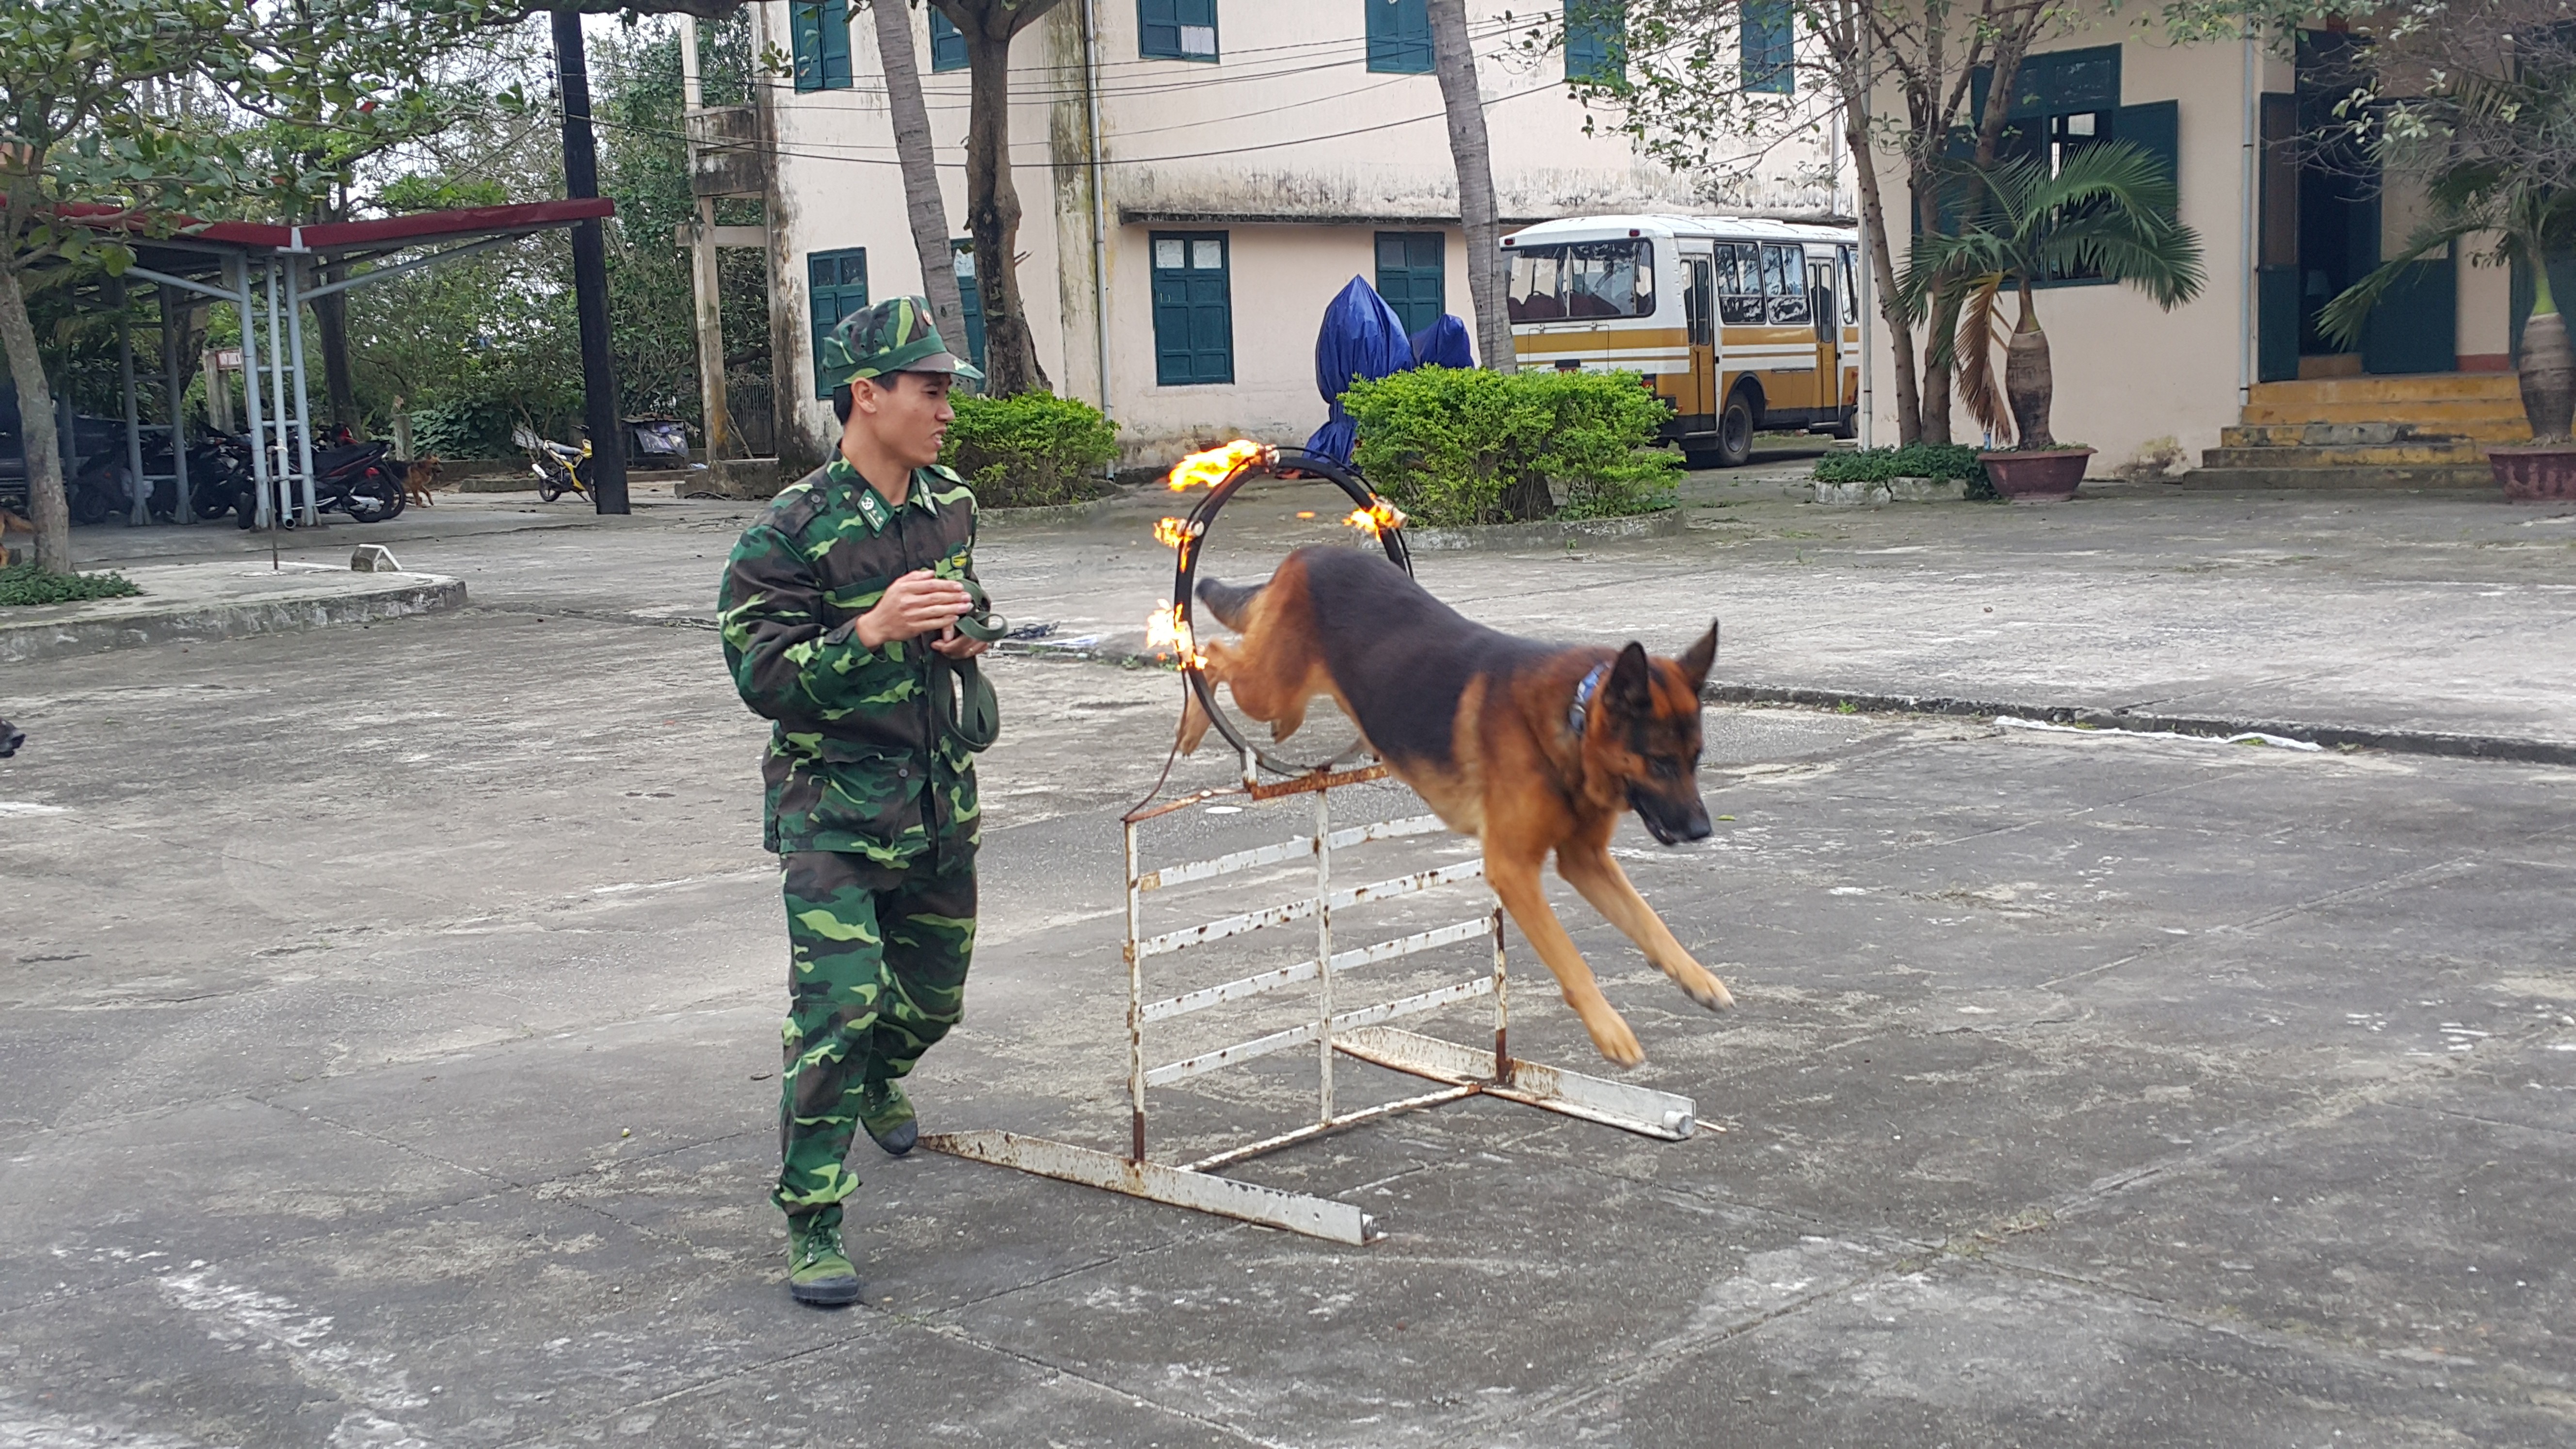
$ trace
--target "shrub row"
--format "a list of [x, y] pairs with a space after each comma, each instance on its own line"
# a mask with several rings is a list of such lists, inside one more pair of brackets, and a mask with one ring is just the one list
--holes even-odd
[[42, 605], [131, 596], [143, 591], [122, 575], [112, 572], [89, 574], [45, 572], [32, 562], [0, 569], [0, 606]]
[[1967, 480], [1974, 489], [1987, 483], [1985, 471], [1975, 447], [1955, 444], [1916, 443], [1900, 446], [1830, 453], [1818, 459], [1812, 476], [1822, 482], [1884, 482], [1899, 478], [1926, 478], [1936, 480]]
[[974, 489], [980, 506], [991, 508], [1043, 506], [1084, 501], [1110, 491], [1101, 475], [1117, 453], [1117, 424], [1085, 402], [1032, 391], [1008, 398], [957, 397], [952, 400], [956, 416], [948, 431], [941, 462], [964, 476]]
[[1424, 367], [1353, 385], [1342, 403], [1358, 424], [1354, 461], [1376, 488], [1422, 525], [1459, 526], [1554, 516], [1572, 518], [1619, 516], [1669, 507], [1680, 459], [1653, 444], [1669, 410], [1632, 373], [1530, 372], [1507, 375], [1483, 370]]

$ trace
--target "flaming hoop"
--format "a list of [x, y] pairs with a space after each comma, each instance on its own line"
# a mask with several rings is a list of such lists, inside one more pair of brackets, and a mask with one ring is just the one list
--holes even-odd
[[1349, 496], [1356, 508], [1339, 521], [1377, 540], [1390, 561], [1410, 575], [1409, 552], [1402, 533], [1407, 517], [1391, 503], [1377, 495], [1356, 472], [1331, 459], [1296, 448], [1276, 448], [1241, 439], [1185, 457], [1171, 469], [1166, 482], [1175, 493], [1206, 489], [1186, 518], [1164, 517], [1155, 527], [1156, 540], [1177, 551], [1172, 601], [1159, 605], [1148, 621], [1148, 648], [1170, 652], [1216, 729], [1242, 757], [1248, 784], [1256, 767], [1284, 776], [1309, 775], [1348, 763], [1364, 749], [1356, 744], [1332, 759], [1305, 763], [1281, 760], [1250, 742], [1219, 703], [1206, 673], [1207, 657], [1196, 645], [1192, 619], [1196, 568], [1208, 533], [1226, 502], [1249, 481], [1290, 471], [1333, 483]]

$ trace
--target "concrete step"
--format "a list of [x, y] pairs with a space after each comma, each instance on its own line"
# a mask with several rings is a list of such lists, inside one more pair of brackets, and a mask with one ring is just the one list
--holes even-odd
[[2220, 446], [2231, 448], [2289, 447], [2339, 447], [2420, 444], [2444, 445], [2476, 440], [2466, 435], [2438, 428], [2421, 428], [2414, 424], [2384, 421], [2363, 423], [2290, 423], [2243, 425], [2222, 428]]
[[2510, 403], [2478, 401], [2443, 404], [2362, 402], [2312, 403], [2296, 406], [2262, 404], [2246, 406], [2239, 421], [2245, 427], [2303, 427], [2314, 425], [2406, 424], [2418, 433], [2466, 437], [2488, 442], [2528, 441], [2528, 425], [2518, 400]]
[[2426, 490], [2496, 490], [2490, 467], [2482, 463], [2476, 466], [2358, 467], [2201, 467], [2174, 479], [2172, 486], [2209, 490], [2347, 490], [2370, 491]]
[[2448, 467], [2485, 468], [2483, 447], [2472, 440], [2451, 442], [2416, 442], [2376, 445], [2222, 447], [2203, 450], [2203, 467], [2222, 468], [2405, 468]]
[[2253, 384], [2249, 401], [2259, 405], [2296, 405], [2328, 403], [2500, 399], [2519, 403], [2519, 384], [2515, 373], [2445, 373], [2412, 375], [2321, 378]]

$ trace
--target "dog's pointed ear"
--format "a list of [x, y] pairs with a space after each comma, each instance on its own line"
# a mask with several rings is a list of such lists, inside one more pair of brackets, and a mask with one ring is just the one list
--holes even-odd
[[1710, 629], [1680, 656], [1678, 662], [1694, 695], [1700, 693], [1713, 666], [1719, 643], [1719, 622], [1713, 619]]
[[1618, 655], [1604, 684], [1604, 693], [1609, 701], [1627, 712], [1643, 714], [1652, 709], [1651, 671], [1647, 653], [1640, 643], [1632, 641]]

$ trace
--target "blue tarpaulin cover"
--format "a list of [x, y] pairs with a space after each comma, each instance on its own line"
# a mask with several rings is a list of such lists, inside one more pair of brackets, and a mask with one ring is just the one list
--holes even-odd
[[1410, 340], [1415, 365], [1473, 369], [1476, 365], [1468, 331], [1463, 321], [1455, 315], [1444, 314], [1432, 325], [1413, 334]]
[[1368, 281], [1356, 275], [1326, 308], [1316, 346], [1316, 371], [1319, 393], [1330, 406], [1328, 420], [1308, 441], [1308, 450], [1343, 463], [1349, 463], [1355, 436], [1355, 421], [1341, 408], [1341, 396], [1355, 378], [1375, 380], [1415, 366], [1414, 350], [1399, 317]]

